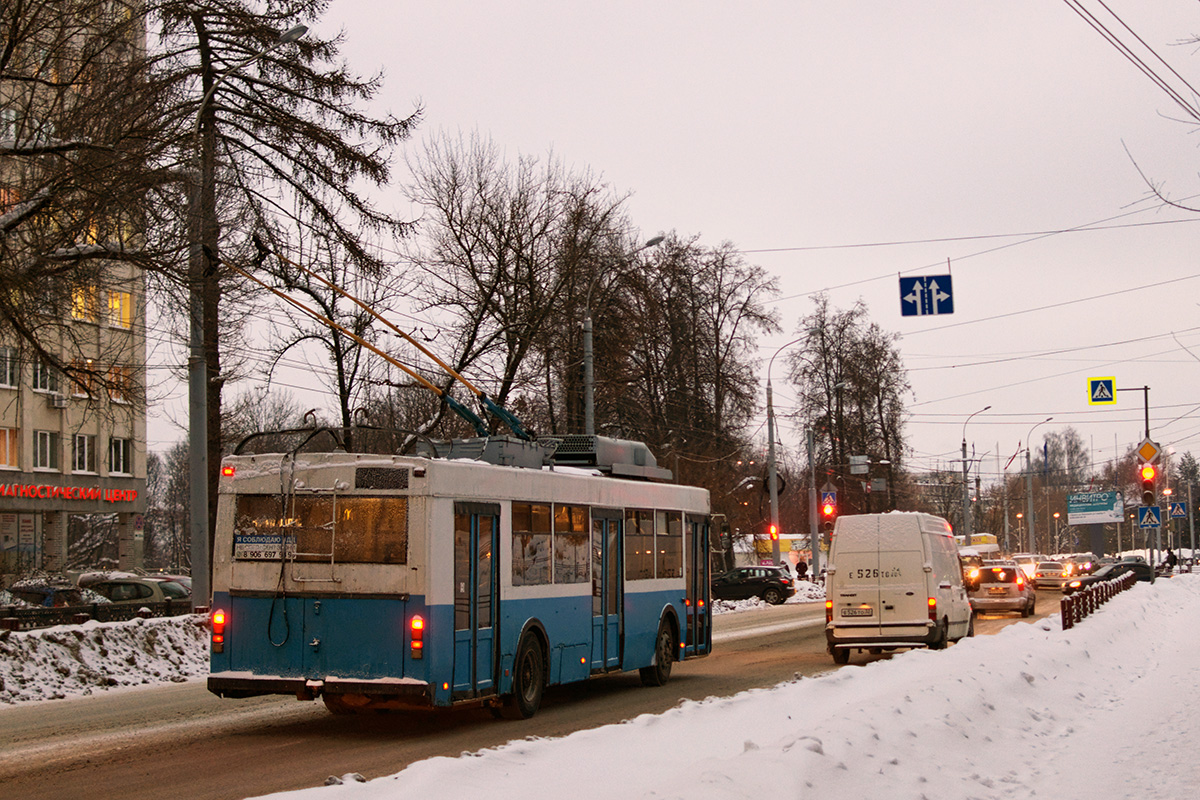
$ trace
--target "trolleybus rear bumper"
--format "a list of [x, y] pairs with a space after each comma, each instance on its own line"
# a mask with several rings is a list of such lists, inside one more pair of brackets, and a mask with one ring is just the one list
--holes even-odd
[[323, 694], [366, 696], [383, 700], [395, 700], [414, 705], [429, 705], [431, 701], [431, 688], [427, 682], [410, 679], [384, 679], [362, 680], [334, 678], [318, 679], [250, 676], [244, 673], [212, 673], [207, 680], [207, 690], [219, 696], [229, 698], [242, 698], [272, 694], [293, 695], [300, 699], [311, 700]]

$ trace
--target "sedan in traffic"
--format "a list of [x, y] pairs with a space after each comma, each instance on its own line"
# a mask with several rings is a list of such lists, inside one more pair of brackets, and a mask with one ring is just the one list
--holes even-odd
[[1027, 580], [1024, 571], [1013, 561], [989, 561], [979, 568], [978, 584], [972, 586], [968, 593], [972, 608], [977, 612], [1010, 611], [1019, 612], [1023, 618], [1032, 615], [1036, 609], [1036, 594], [1033, 587]]
[[1033, 585], [1039, 589], [1045, 588], [1061, 590], [1070, 577], [1064, 564], [1056, 561], [1045, 561], [1038, 564], [1034, 573]]
[[1135, 561], [1124, 561], [1106, 565], [1091, 574], [1073, 578], [1067, 581], [1062, 588], [1064, 595], [1069, 595], [1089, 586], [1118, 578], [1127, 573], [1133, 573], [1137, 581], [1151, 582], [1152, 578], [1152, 569], [1148, 563]]

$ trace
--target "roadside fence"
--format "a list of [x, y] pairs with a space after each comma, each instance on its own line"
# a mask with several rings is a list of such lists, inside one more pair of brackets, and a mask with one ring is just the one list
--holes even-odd
[[1073, 594], [1062, 597], [1060, 606], [1063, 631], [1069, 629], [1095, 611], [1104, 603], [1119, 593], [1132, 587], [1137, 580], [1132, 572], [1127, 572], [1118, 578], [1088, 586]]
[[162, 602], [142, 603], [110, 603], [57, 607], [17, 606], [0, 606], [0, 630], [26, 630], [60, 625], [79, 624], [93, 620], [100, 622], [124, 621], [139, 617], [145, 618], [182, 615], [193, 613], [190, 600], [168, 600]]

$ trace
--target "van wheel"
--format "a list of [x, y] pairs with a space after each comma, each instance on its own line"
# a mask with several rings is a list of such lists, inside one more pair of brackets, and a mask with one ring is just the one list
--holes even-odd
[[939, 626], [934, 638], [927, 647], [932, 650], [942, 650], [946, 648], [948, 644], [948, 622], [944, 620]]
[[668, 682], [671, 672], [675, 653], [676, 645], [670, 624], [664, 619], [660, 624], [655, 647], [654, 662], [651, 666], [640, 668], [639, 672], [642, 684], [646, 686], [661, 686]]
[[834, 663], [838, 665], [845, 665], [849, 663], [850, 657], [850, 652], [849, 648], [833, 648], [831, 653]]
[[762, 599], [767, 603], [773, 605], [781, 604], [784, 599], [781, 591], [774, 587], [769, 587], [762, 593]]
[[965, 635], [969, 638], [973, 638], [975, 635], [975, 615], [976, 614], [972, 613], [969, 620], [967, 634]]

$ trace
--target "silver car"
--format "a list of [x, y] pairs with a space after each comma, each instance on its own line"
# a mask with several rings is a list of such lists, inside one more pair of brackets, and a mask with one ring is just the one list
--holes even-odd
[[1020, 612], [1023, 617], [1031, 616], [1036, 610], [1036, 594], [1033, 587], [1019, 566], [1014, 561], [987, 561], [979, 569], [979, 581], [970, 587], [969, 596], [972, 607], [976, 612], [1013, 611]]
[[1034, 575], [1034, 584], [1036, 588], [1049, 588], [1061, 590], [1064, 584], [1070, 580], [1071, 576], [1064, 564], [1056, 561], [1043, 561], [1037, 565]]

